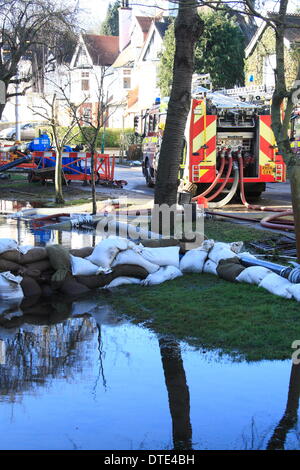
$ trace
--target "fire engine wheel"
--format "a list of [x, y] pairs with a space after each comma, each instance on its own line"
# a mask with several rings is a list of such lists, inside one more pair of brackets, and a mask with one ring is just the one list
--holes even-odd
[[145, 165], [145, 177], [147, 185], [147, 186], [151, 188], [154, 187], [153, 178], [151, 174], [151, 170], [150, 165], [148, 160], [146, 160]]

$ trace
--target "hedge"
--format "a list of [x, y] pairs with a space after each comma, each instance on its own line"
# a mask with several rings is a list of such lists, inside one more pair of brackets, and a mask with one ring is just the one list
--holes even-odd
[[[114, 129], [106, 128], [104, 135], [104, 148], [119, 148], [121, 145], [122, 133], [124, 133], [124, 143], [125, 147], [132, 144], [137, 143], [137, 139], [134, 134], [134, 129], [130, 128], [124, 129], [124, 131], [121, 129]], [[73, 136], [71, 140], [68, 143], [68, 145], [72, 146], [80, 144], [86, 145], [86, 142], [82, 134], [80, 132], [77, 136], [78, 128], [74, 128], [71, 135]], [[39, 135], [39, 131], [42, 133], [47, 133], [52, 139], [52, 129], [48, 126], [45, 126], [37, 128], [37, 135]], [[103, 129], [101, 129], [97, 138], [96, 147], [101, 148], [103, 140]], [[92, 135], [93, 129], [89, 127], [85, 127], [85, 135]], [[67, 131], [67, 127], [60, 127], [59, 130], [61, 134], [65, 133]], [[53, 144], [53, 138], [52, 141]]]

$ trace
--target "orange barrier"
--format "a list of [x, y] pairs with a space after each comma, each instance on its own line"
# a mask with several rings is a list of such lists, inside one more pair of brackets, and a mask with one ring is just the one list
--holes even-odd
[[[91, 181], [91, 153], [69, 152], [64, 152], [62, 155], [62, 168], [66, 180], [77, 181]], [[115, 160], [115, 156], [111, 156], [107, 154], [102, 154], [96, 153], [94, 156], [94, 173], [97, 181], [102, 180], [114, 182]], [[46, 168], [55, 168], [56, 156], [56, 151], [38, 151], [36, 152], [32, 152], [32, 160], [26, 163], [19, 165], [18, 168], [27, 169], [38, 170]], [[0, 154], [0, 165], [6, 164], [21, 156], [8, 152], [2, 151]]]

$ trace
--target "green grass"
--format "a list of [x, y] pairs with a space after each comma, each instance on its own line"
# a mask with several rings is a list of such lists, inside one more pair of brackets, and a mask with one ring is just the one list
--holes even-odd
[[[172, 335], [202, 349], [215, 350], [228, 354], [237, 360], [244, 359], [248, 361], [283, 359], [291, 358], [292, 353], [291, 344], [296, 339], [300, 339], [300, 305], [294, 300], [287, 300], [271, 294], [265, 290], [254, 285], [231, 283], [209, 274], [189, 274], [157, 286], [144, 287], [138, 286], [129, 286], [120, 288], [111, 295], [111, 301], [119, 313], [123, 313], [139, 324], [147, 321], [147, 325], [159, 333]], [[247, 241], [261, 240], [276, 237], [276, 234], [227, 222], [208, 220], [205, 224], [205, 234], [207, 238], [228, 242], [240, 240]]]
[[290, 358], [292, 353], [291, 344], [296, 339], [300, 339], [300, 305], [294, 300], [287, 300], [268, 293], [264, 289], [251, 285], [230, 283], [208, 274], [190, 274], [157, 286], [146, 287], [134, 286], [120, 288], [118, 295], [112, 295], [111, 300], [118, 312], [129, 316], [139, 323], [148, 321], [151, 328], [160, 333], [173, 335], [179, 339], [186, 340], [192, 345], [209, 350], [221, 349], [223, 353], [229, 354], [236, 359], [245, 359], [249, 361], [255, 361], [265, 359], [283, 359]]

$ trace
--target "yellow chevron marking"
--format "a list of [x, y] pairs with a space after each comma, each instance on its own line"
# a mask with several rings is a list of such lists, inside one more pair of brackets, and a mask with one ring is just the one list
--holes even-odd
[[210, 170], [206, 169], [200, 169], [199, 176], [200, 174], [200, 179]]
[[275, 140], [274, 134], [271, 128], [268, 126], [261, 120], [260, 123], [260, 135], [264, 137], [272, 146], [275, 145], [276, 141]]
[[[193, 152], [196, 152], [213, 137], [215, 136], [216, 132], [216, 123], [215, 121], [208, 125], [206, 129], [206, 141], [205, 143], [204, 138], [205, 134], [204, 131], [198, 135], [193, 139]], [[209, 153], [201, 163], [205, 163], [207, 165], [211, 166], [215, 165], [216, 159], [216, 149], [215, 149]]]

